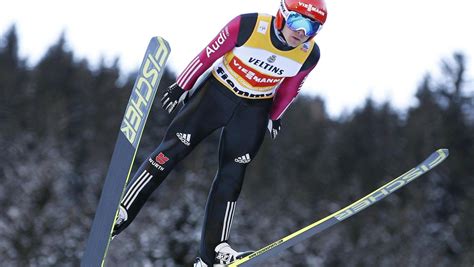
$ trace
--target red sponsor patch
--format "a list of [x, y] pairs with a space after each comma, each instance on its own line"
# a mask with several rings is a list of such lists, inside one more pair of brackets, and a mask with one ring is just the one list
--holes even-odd
[[158, 164], [162, 165], [166, 163], [169, 159], [169, 158], [165, 156], [161, 151], [156, 157], [155, 160]]
[[263, 74], [248, 66], [244, 64], [241, 60], [234, 56], [231, 60], [229, 65], [232, 70], [236, 73], [244, 80], [254, 87], [269, 87], [274, 86], [280, 82], [282, 78], [267, 75]]

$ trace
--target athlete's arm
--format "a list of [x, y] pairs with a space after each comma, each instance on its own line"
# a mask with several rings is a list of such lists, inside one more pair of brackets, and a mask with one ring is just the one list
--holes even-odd
[[191, 89], [197, 80], [214, 62], [220, 58], [227, 52], [233, 49], [237, 45], [241, 23], [242, 15], [239, 15], [230, 21], [206, 47], [195, 57], [178, 77], [177, 82], [178, 85], [185, 90]]
[[272, 106], [270, 113], [270, 119], [275, 120], [280, 119], [283, 114], [291, 104], [294, 100], [298, 94], [300, 89], [309, 73], [314, 69], [317, 64], [319, 60], [320, 54], [319, 47], [315, 44], [311, 53], [311, 54], [303, 65], [300, 71], [296, 76], [290, 77], [285, 78], [280, 85], [275, 94]]

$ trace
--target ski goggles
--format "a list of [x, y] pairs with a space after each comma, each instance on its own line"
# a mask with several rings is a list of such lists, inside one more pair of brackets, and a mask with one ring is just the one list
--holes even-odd
[[310, 37], [315, 35], [321, 30], [322, 26], [322, 24], [313, 20], [310, 19], [296, 12], [292, 11], [290, 11], [286, 17], [286, 24], [290, 29], [294, 31], [303, 30], [306, 36]]

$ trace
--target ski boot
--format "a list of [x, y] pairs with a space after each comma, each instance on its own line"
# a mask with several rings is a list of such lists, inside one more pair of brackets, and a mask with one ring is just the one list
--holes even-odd
[[[231, 248], [229, 244], [225, 242], [223, 242], [216, 246], [215, 250], [216, 254], [215, 260], [213, 265], [212, 267], [220, 267], [224, 267], [238, 259], [242, 258], [253, 253], [253, 251], [239, 252], [238, 252]], [[195, 261], [193, 267], [210, 267], [212, 266], [208, 266], [202, 259], [198, 257]]]
[[195, 263], [194, 261], [193, 267], [208, 267], [208, 265], [203, 261], [202, 260], [202, 259], [198, 257], [197, 259], [196, 257]]
[[238, 252], [231, 248], [231, 247], [228, 243], [224, 242], [216, 246], [215, 250], [216, 254], [215, 263], [214, 262], [214, 267], [224, 267], [238, 259], [242, 258], [253, 253], [253, 251]]
[[112, 235], [112, 239], [120, 233], [123, 229], [120, 229], [123, 223], [128, 219], [128, 215], [126, 210], [121, 204], [119, 207], [119, 211], [113, 230]]

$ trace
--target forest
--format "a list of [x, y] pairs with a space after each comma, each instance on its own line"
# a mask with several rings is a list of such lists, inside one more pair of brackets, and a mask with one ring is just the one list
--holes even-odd
[[[364, 196], [413, 167], [439, 148], [449, 148], [450, 157], [437, 168], [368, 209], [264, 262], [261, 266], [298, 267], [411, 266], [415, 267], [450, 266], [470, 267], [474, 265], [474, 77], [466, 76], [469, 63], [462, 51], [453, 51], [451, 56], [440, 59], [439, 74], [428, 73], [421, 77], [414, 96], [416, 103], [404, 110], [395, 109], [390, 102], [379, 103], [369, 97], [359, 106], [334, 118], [329, 116], [323, 98], [301, 94], [284, 115], [282, 131], [274, 142], [267, 135], [260, 151], [249, 167], [236, 211], [231, 234], [232, 245], [241, 250], [258, 249], [326, 216]], [[20, 56], [18, 35], [14, 25], [0, 36], [0, 257], [2, 266], [79, 266], [123, 115], [136, 74], [123, 74], [119, 67], [119, 57], [113, 62], [92, 66], [87, 59], [78, 58], [68, 46], [66, 38], [62, 34], [34, 65]], [[182, 161], [147, 203], [132, 225], [110, 243], [107, 266], [191, 266], [198, 250], [205, 203], [217, 166], [217, 147], [219, 135], [217, 130]], [[176, 80], [176, 73], [167, 70], [164, 75], [140, 145], [134, 170], [158, 145], [172, 117], [162, 110], [158, 101], [166, 88]], [[340, 90], [355, 90], [359, 88], [340, 88]]]

